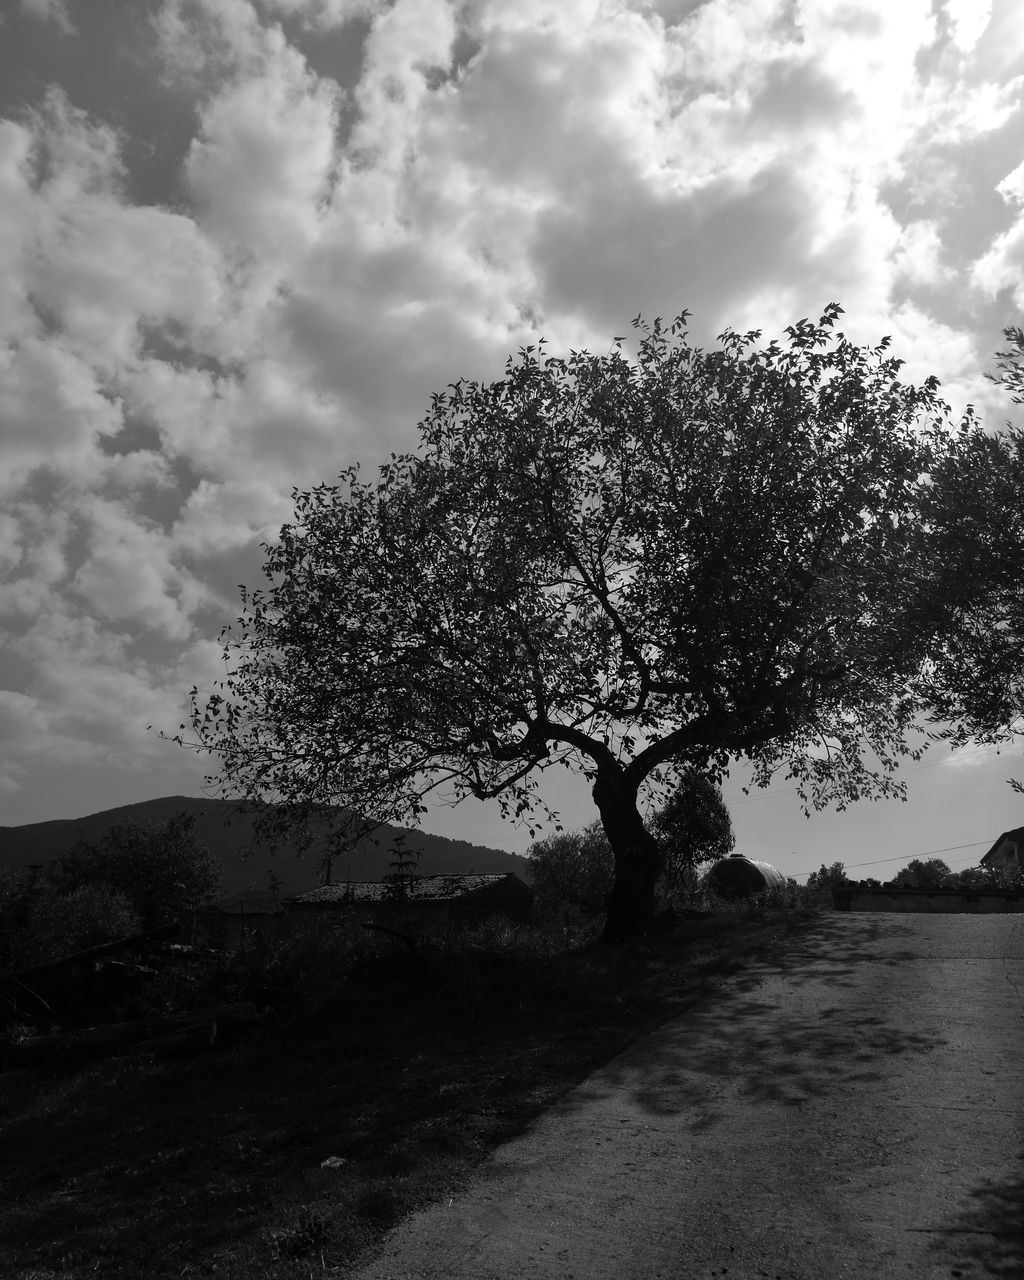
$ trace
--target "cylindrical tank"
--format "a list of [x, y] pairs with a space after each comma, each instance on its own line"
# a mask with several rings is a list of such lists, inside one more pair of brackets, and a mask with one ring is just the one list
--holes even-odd
[[721, 897], [732, 900], [746, 897], [773, 888], [780, 888], [786, 885], [786, 877], [770, 864], [750, 859], [741, 854], [731, 854], [713, 864], [708, 874], [709, 886]]

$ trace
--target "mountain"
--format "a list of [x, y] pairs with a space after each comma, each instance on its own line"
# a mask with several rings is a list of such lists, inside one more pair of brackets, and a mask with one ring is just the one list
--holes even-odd
[[[139, 824], [162, 824], [184, 811], [195, 816], [195, 833], [222, 865], [224, 896], [252, 889], [267, 889], [274, 876], [284, 894], [303, 892], [323, 882], [322, 868], [314, 849], [301, 856], [294, 846], [283, 843], [275, 850], [253, 845], [253, 816], [239, 812], [231, 801], [175, 796], [128, 805], [72, 820], [58, 820], [12, 827], [0, 827], [0, 870], [19, 870], [55, 859], [72, 846], [80, 835], [95, 840], [113, 825], [131, 820]], [[515, 854], [415, 830], [386, 826], [375, 832], [376, 843], [364, 837], [351, 852], [334, 859], [332, 881], [378, 881], [392, 870], [391, 862], [401, 837], [405, 851], [420, 851], [415, 871], [419, 874], [438, 874], [512, 872], [530, 881], [530, 860]]]

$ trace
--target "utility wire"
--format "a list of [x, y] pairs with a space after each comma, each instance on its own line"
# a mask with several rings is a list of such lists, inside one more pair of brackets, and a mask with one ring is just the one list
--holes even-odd
[[[982, 841], [956, 846], [952, 846], [909, 854], [904, 854], [884, 859], [865, 862], [858, 864], [850, 864], [848, 869], [885, 864], [891, 862], [908, 860], [946, 852], [955, 851], [967, 848], [977, 847], [992, 843], [988, 841]], [[795, 873], [801, 877], [812, 874], [812, 872]], [[964, 859], [957, 859], [958, 862]]]
[[967, 848], [980, 846], [984, 844], [990, 844], [990, 841], [981, 841], [963, 845], [940, 848], [909, 855], [901, 855], [891, 858], [855, 864], [851, 864], [851, 867], [857, 867], [875, 865], [900, 860], [904, 857], [922, 857], [945, 852], [956, 851]]

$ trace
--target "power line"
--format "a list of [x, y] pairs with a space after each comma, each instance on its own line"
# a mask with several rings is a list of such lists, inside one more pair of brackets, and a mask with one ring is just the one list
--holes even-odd
[[945, 852], [956, 851], [966, 848], [975, 847], [992, 843], [988, 841], [980, 841], [961, 845], [930, 850], [908, 855], [900, 855], [890, 858], [857, 864], [851, 864], [851, 867], [858, 867], [874, 865], [900, 860], [904, 857], [922, 857]]
[[[849, 864], [849, 869], [878, 865], [933, 855], [941, 853], [961, 850], [967, 848], [979, 847], [991, 843], [988, 841], [982, 841], [956, 846], [952, 846], [909, 854], [898, 855], [893, 857], [854, 864]], [[803, 872], [796, 875], [809, 875], [813, 872]]]

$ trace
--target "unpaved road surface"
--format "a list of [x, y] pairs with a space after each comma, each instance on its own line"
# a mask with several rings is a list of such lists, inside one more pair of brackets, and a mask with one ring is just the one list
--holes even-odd
[[709, 1280], [844, 1280], [1024, 1275], [1024, 915], [928, 916], [854, 913], [827, 916], [789, 950], [748, 970], [597, 1072], [484, 1164], [467, 1190], [408, 1219], [387, 1238], [382, 1256], [359, 1272], [359, 1280]]

